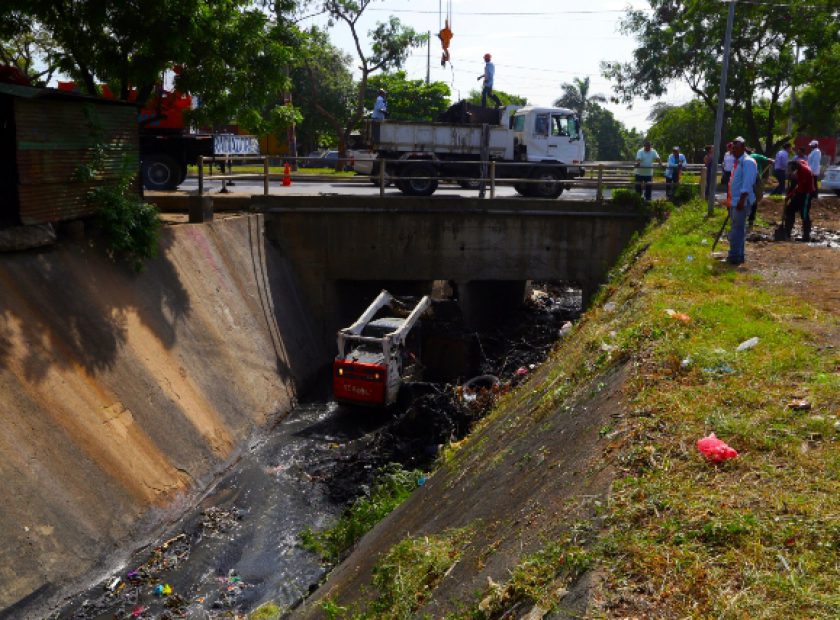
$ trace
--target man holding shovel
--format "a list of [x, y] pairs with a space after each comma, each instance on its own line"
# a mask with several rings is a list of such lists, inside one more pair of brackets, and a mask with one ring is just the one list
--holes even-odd
[[798, 160], [791, 163], [791, 180], [793, 185], [787, 195], [784, 204], [784, 222], [782, 231], [777, 230], [775, 237], [785, 241], [790, 239], [797, 213], [799, 213], [802, 223], [802, 242], [810, 242], [811, 221], [809, 212], [812, 195], [816, 190], [815, 178], [806, 160]]
[[733, 153], [736, 159], [734, 172], [731, 183], [731, 195], [729, 208], [730, 226], [729, 240], [730, 246], [728, 256], [726, 260], [730, 265], [741, 265], [745, 259], [745, 243], [747, 218], [755, 201], [754, 186], [758, 177], [757, 161], [746, 155], [745, 139], [739, 136], [733, 142]]

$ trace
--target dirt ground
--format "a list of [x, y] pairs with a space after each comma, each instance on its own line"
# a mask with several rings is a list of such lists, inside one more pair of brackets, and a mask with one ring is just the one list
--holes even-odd
[[[748, 238], [747, 259], [744, 265], [744, 272], [759, 274], [767, 285], [781, 288], [827, 312], [840, 316], [840, 198], [824, 197], [814, 202], [811, 212], [814, 243], [805, 243], [799, 241], [773, 242], [773, 231], [781, 216], [782, 203], [765, 198], [759, 205], [759, 215], [770, 225], [765, 227], [757, 226]], [[794, 238], [799, 240], [801, 233], [798, 217], [794, 230]]]

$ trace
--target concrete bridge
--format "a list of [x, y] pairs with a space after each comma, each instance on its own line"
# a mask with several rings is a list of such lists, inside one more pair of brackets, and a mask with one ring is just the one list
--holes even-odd
[[[526, 280], [549, 280], [573, 283], [583, 290], [584, 303], [593, 294], [634, 234], [646, 225], [646, 215], [628, 208], [582, 202], [522, 199], [478, 199], [333, 197], [313, 196], [298, 197], [252, 196], [252, 208], [265, 213], [266, 235], [294, 271], [312, 309], [347, 308], [348, 316], [325, 316], [324, 332], [331, 338], [335, 328], [368, 302], [370, 295], [381, 287], [400, 288], [400, 283], [445, 280], [457, 282], [462, 307], [469, 316], [471, 308], [485, 307], [501, 308], [506, 300], [519, 304]], [[361, 296], [360, 300], [346, 299], [351, 289]]]

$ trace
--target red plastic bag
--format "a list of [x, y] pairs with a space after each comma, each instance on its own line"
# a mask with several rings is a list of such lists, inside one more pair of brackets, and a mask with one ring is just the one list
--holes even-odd
[[697, 440], [697, 448], [707, 460], [714, 463], [718, 463], [738, 456], [737, 451], [718, 438], [712, 433], [707, 437]]

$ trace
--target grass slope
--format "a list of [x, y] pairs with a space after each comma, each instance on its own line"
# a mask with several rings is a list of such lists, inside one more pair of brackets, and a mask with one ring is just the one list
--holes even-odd
[[[360, 544], [362, 553], [350, 557], [356, 569], [339, 570], [331, 591], [356, 600], [353, 606], [322, 598], [320, 613], [306, 617], [403, 618], [420, 617], [475, 618], [536, 617], [553, 608], [558, 617], [579, 617], [569, 603], [584, 581], [586, 618], [840, 618], [840, 420], [840, 356], [836, 347], [840, 319], [775, 290], [748, 273], [716, 263], [708, 251], [723, 216], [706, 220], [704, 204], [695, 202], [674, 211], [666, 222], [637, 239], [589, 312], [531, 380], [504, 398], [463, 443], [447, 450], [430, 482]], [[717, 465], [706, 462], [696, 450], [696, 440], [712, 431], [740, 452], [739, 458]], [[347, 592], [358, 589], [358, 565], [367, 557], [379, 557], [369, 574], [370, 597], [354, 597]], [[427, 577], [417, 571], [417, 553], [432, 558], [439, 540], [447, 541]], [[604, 502], [591, 477], [598, 468], [614, 477]], [[467, 525], [475, 534], [453, 546], [447, 529]], [[574, 446], [588, 450], [596, 464], [565, 460]], [[561, 442], [576, 428], [570, 424], [598, 425], [587, 434], [579, 429], [572, 444]], [[556, 509], [586, 499], [593, 511]], [[794, 398], [808, 401], [810, 409], [802, 411], [788, 406]], [[757, 346], [738, 352], [737, 345], [756, 336]], [[439, 536], [404, 537], [423, 530], [442, 532]], [[377, 555], [377, 540], [388, 550]]]

